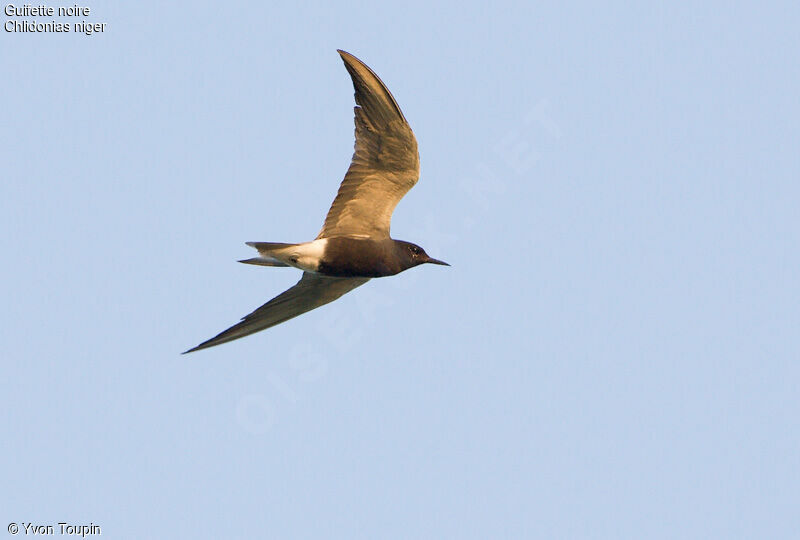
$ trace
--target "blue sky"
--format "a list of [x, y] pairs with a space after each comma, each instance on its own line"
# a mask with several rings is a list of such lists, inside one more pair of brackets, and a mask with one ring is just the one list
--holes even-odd
[[[4, 120], [0, 193], [3, 395], [0, 515], [7, 523], [98, 523], [110, 538], [796, 538], [800, 525], [800, 337], [799, 241], [800, 137], [798, 7], [793, 3], [612, 4], [413, 2], [391, 8], [371, 2], [349, 4], [92, 2], [90, 21], [108, 23], [100, 34], [3, 34], [0, 55]], [[392, 91], [420, 141], [421, 180], [396, 209], [392, 236], [414, 242], [453, 267], [424, 266], [368, 284], [328, 306], [254, 336], [192, 355], [178, 354], [224, 329], [298, 279], [298, 271], [236, 264], [253, 253], [244, 241], [305, 241], [315, 237], [353, 153], [352, 85], [335, 49], [348, 49], [376, 71]]]

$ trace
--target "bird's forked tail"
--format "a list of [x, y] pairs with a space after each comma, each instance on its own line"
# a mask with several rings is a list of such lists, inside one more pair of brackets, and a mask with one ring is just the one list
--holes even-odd
[[246, 242], [246, 244], [258, 250], [260, 255], [259, 257], [252, 258], [238, 261], [242, 263], [265, 266], [280, 267], [286, 267], [291, 266], [280, 260], [279, 252], [298, 244], [285, 243], [263, 242]]

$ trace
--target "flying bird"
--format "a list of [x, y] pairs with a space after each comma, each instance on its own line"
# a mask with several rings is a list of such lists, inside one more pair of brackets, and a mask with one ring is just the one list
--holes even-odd
[[302, 277], [295, 285], [244, 317], [239, 323], [184, 353], [192, 352], [235, 340], [276, 325], [333, 301], [374, 278], [394, 275], [423, 263], [450, 265], [427, 255], [421, 247], [409, 242], [395, 240], [390, 237], [391, 216], [400, 199], [417, 183], [419, 176], [419, 158], [416, 139], [400, 108], [390, 92], [377, 75], [356, 57], [342, 50], [338, 51], [353, 82], [355, 93], [355, 149], [352, 161], [316, 239], [310, 242], [300, 243], [247, 242], [260, 256], [238, 262], [263, 266], [294, 267], [303, 271]]

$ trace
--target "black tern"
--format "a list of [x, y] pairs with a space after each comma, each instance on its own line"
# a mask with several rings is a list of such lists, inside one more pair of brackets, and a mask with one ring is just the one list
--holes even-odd
[[450, 266], [445, 262], [429, 257], [422, 248], [412, 243], [391, 239], [390, 234], [391, 216], [400, 199], [417, 183], [419, 176], [419, 158], [416, 139], [400, 108], [388, 89], [374, 72], [356, 57], [342, 50], [338, 51], [353, 82], [355, 93], [355, 149], [350, 166], [343, 180], [318, 236], [312, 242], [296, 243], [246, 242], [259, 252], [259, 257], [238, 261], [249, 264], [277, 267], [294, 267], [304, 271], [298, 283], [246, 316], [237, 324], [184, 353], [196, 351], [231, 341], [271, 327], [333, 301], [374, 278], [394, 275], [421, 264], [428, 263]]

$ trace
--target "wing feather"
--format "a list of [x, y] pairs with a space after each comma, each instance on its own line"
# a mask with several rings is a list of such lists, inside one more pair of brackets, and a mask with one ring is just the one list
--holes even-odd
[[304, 272], [302, 277], [295, 286], [285, 291], [243, 318], [241, 322], [222, 332], [216, 336], [185, 352], [184, 354], [229, 342], [276, 325], [335, 300], [350, 291], [367, 282], [370, 278], [339, 278]]
[[391, 217], [398, 202], [416, 183], [419, 177], [419, 159], [416, 138], [392, 95], [377, 75], [358, 59], [341, 50], [339, 52], [352, 79], [355, 91], [355, 149], [352, 161], [317, 238], [340, 236], [366, 236], [380, 238], [389, 237]]

